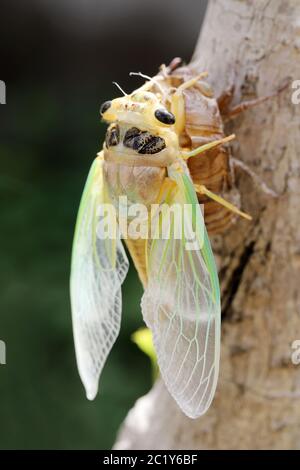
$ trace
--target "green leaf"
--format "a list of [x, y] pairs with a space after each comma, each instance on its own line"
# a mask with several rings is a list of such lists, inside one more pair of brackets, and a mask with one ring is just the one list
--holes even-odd
[[131, 338], [134, 343], [138, 346], [140, 350], [146, 354], [150, 358], [152, 369], [152, 375], [153, 383], [157, 379], [159, 372], [155, 350], [153, 345], [152, 334], [149, 328], [141, 328], [132, 334]]

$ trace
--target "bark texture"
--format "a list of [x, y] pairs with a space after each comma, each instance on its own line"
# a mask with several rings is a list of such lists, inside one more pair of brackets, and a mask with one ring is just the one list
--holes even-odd
[[[214, 250], [218, 261], [222, 291], [222, 341], [220, 377], [215, 400], [206, 415], [197, 420], [192, 420], [184, 416], [166, 390], [162, 382], [158, 381], [150, 392], [138, 401], [125, 420], [115, 445], [115, 449], [300, 449], [300, 365], [294, 365], [291, 360], [293, 340], [300, 339], [300, 134], [300, 105], [293, 104], [291, 98], [293, 91], [290, 87], [276, 98], [240, 115], [226, 130], [237, 134], [237, 141], [233, 147], [233, 155], [245, 163], [278, 194], [277, 198], [268, 197], [243, 170], [237, 170], [237, 186], [241, 193], [242, 207], [255, 217], [252, 223], [240, 220], [224, 235], [213, 240]], [[208, 69], [210, 80], [218, 94], [231, 85], [235, 85], [234, 103], [269, 94], [275, 90], [288, 78], [292, 81], [300, 78], [300, 2], [296, 0], [259, 0], [255, 2], [248, 0], [211, 0], [191, 65], [197, 73]]]

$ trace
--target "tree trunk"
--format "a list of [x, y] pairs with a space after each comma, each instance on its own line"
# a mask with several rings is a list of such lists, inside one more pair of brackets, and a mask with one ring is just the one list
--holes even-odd
[[[115, 449], [300, 449], [300, 366], [292, 363], [292, 343], [300, 338], [300, 213], [299, 209], [300, 193], [300, 104], [293, 104], [291, 86], [278, 97], [240, 115], [225, 131], [237, 133], [237, 142], [233, 148], [234, 157], [243, 161], [271, 188], [279, 195], [276, 199], [266, 195], [243, 170], [237, 172], [237, 186], [241, 193], [242, 207], [255, 217], [252, 223], [240, 220], [225, 234], [212, 240], [218, 263], [222, 290], [222, 342], [220, 376], [216, 396], [207, 414], [199, 419], [192, 420], [184, 416], [168, 393], [162, 381], [158, 381], [147, 395], [139, 400], [129, 413], [120, 431]], [[300, 0], [260, 0], [256, 2], [235, 0], [211, 0], [190, 67], [198, 73], [208, 69], [209, 79], [218, 95], [231, 85], [235, 85], [234, 103], [270, 94], [288, 78], [292, 81], [300, 78]]]

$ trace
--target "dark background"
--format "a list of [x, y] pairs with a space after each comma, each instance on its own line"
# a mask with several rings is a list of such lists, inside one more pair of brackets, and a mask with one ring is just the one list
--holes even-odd
[[118, 81], [128, 92], [142, 83], [137, 77], [129, 78], [128, 73], [135, 70], [154, 76], [160, 63], [167, 63], [176, 56], [189, 60], [196, 42], [207, 1], [143, 0], [31, 0], [23, 1], [2, 0], [0, 11], [0, 79], [7, 83], [7, 105], [0, 105], [0, 199], [1, 213], [0, 250], [0, 339], [7, 343], [7, 365], [0, 365], [0, 449], [52, 448], [67, 449], [97, 448], [106, 449], [112, 447], [118, 427], [135, 400], [151, 387], [151, 370], [149, 361], [130, 339], [131, 334], [142, 325], [140, 309], [141, 287], [132, 268], [123, 287], [123, 317], [121, 333], [102, 375], [100, 394], [94, 402], [87, 401], [77, 372], [73, 347], [68, 285], [71, 245], [77, 209], [89, 166], [102, 144], [105, 127], [99, 120], [100, 103], [120, 94], [111, 81]]

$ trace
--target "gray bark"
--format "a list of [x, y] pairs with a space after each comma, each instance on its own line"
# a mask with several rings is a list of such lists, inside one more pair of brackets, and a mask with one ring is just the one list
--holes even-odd
[[[300, 104], [293, 104], [291, 98], [293, 91], [290, 87], [276, 98], [240, 115], [226, 130], [237, 134], [237, 141], [234, 146], [234, 156], [245, 163], [278, 194], [278, 198], [267, 197], [244, 171], [237, 171], [237, 186], [241, 193], [242, 207], [255, 217], [252, 223], [240, 220], [225, 234], [213, 240], [221, 278], [223, 316], [220, 378], [215, 399], [208, 413], [199, 419], [192, 420], [184, 416], [166, 390], [162, 382], [158, 381], [147, 395], [139, 400], [129, 413], [120, 431], [115, 449], [300, 449], [300, 365], [294, 365], [291, 359], [293, 342], [300, 339], [300, 212], [299, 208], [300, 194]], [[211, 0], [190, 67], [199, 72], [208, 69], [210, 81], [218, 94], [234, 82], [235, 88], [234, 103], [269, 94], [275, 90], [289, 77], [292, 81], [300, 78], [300, 2], [296, 0], [261, 0], [254, 2], [247, 0]]]

